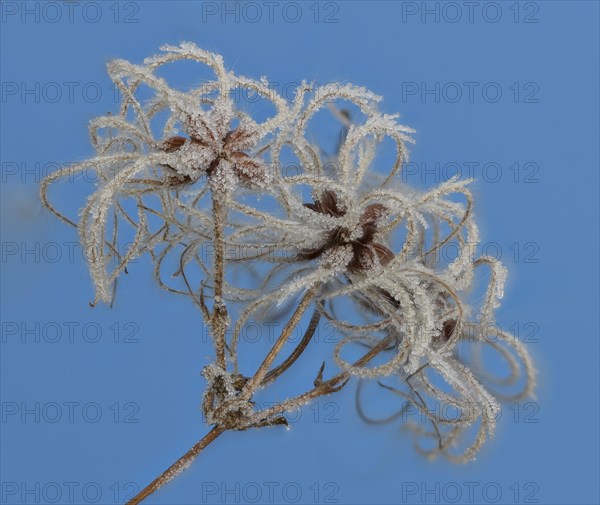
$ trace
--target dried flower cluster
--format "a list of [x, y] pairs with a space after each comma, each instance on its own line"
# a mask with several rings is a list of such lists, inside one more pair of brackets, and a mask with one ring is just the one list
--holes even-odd
[[[403, 408], [418, 409], [429, 422], [412, 426], [418, 440], [434, 440], [418, 449], [432, 455], [442, 453], [456, 462], [470, 460], [494, 430], [500, 400], [522, 398], [533, 393], [536, 373], [526, 348], [514, 337], [494, 327], [494, 311], [502, 298], [506, 270], [495, 258], [473, 254], [479, 238], [468, 181], [452, 179], [428, 191], [412, 190], [399, 178], [413, 131], [377, 109], [380, 98], [365, 89], [349, 85], [314, 86], [302, 82], [289, 102], [274, 91], [265, 78], [257, 81], [226, 71], [221, 57], [185, 42], [137, 65], [121, 60], [109, 62], [108, 72], [124, 98], [118, 114], [95, 118], [89, 127], [96, 157], [50, 175], [42, 184], [41, 193], [45, 206], [78, 229], [96, 289], [96, 301], [112, 302], [116, 280], [133, 258], [149, 253], [158, 283], [167, 290], [190, 297], [201, 311], [214, 340], [215, 361], [202, 372], [208, 383], [202, 406], [213, 431], [131, 502], [136, 504], [183, 469], [207, 444], [224, 431], [286, 423], [284, 414], [344, 386], [350, 378], [373, 379], [404, 402]], [[335, 326], [341, 336], [332, 356], [340, 372], [325, 381], [323, 365], [309, 390], [268, 409], [256, 409], [254, 394], [286, 372], [306, 349], [322, 319]], [[275, 309], [290, 317], [255, 373], [245, 375], [240, 364], [239, 337], [246, 323]], [[50, 183], [89, 169], [96, 171], [99, 182], [76, 223], [55, 209], [46, 198]], [[327, 156], [309, 131], [314, 118], [327, 108], [341, 119], [344, 132], [336, 153]], [[212, 74], [197, 87], [181, 91], [160, 76], [168, 66], [183, 59], [206, 67]], [[273, 112], [261, 121], [254, 119], [238, 98], [241, 90], [260, 98]], [[482, 358], [491, 349], [509, 366], [509, 377], [494, 377]], [[477, 270], [482, 270], [490, 281], [477, 309], [468, 299], [476, 288]], [[281, 355], [293, 332], [312, 312], [302, 338], [284, 360]], [[333, 101], [354, 109], [361, 120], [351, 122]], [[449, 262], [439, 253], [451, 243], [458, 254]], [[119, 239], [129, 233], [132, 245], [124, 252], [118, 250]], [[394, 151], [387, 168], [378, 155]], [[361, 405], [365, 392], [361, 386], [357, 396], [361, 414], [367, 419]], [[243, 281], [232, 274], [249, 272]], [[163, 270], [174, 268], [167, 281]], [[206, 259], [207, 243], [213, 253]], [[347, 358], [358, 350], [358, 359]]]

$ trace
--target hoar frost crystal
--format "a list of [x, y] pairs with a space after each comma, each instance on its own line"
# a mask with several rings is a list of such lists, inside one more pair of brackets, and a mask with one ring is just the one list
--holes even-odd
[[[365, 419], [363, 382], [368, 380], [391, 393], [390, 400], [419, 412], [425, 423], [406, 423], [415, 435], [417, 450], [431, 456], [441, 454], [458, 463], [470, 460], [494, 432], [500, 401], [515, 401], [533, 394], [536, 372], [524, 344], [495, 326], [494, 313], [502, 296], [507, 269], [495, 258], [474, 255], [478, 234], [468, 180], [452, 179], [426, 191], [410, 188], [399, 178], [413, 131], [378, 109], [380, 98], [365, 89], [346, 84], [298, 85], [292, 100], [283, 99], [264, 78], [257, 81], [226, 70], [221, 57], [188, 43], [160, 48], [164, 51], [138, 65], [120, 59], [108, 63], [108, 73], [123, 97], [119, 112], [91, 120], [90, 135], [96, 156], [50, 175], [41, 184], [42, 203], [63, 220], [77, 227], [96, 290], [95, 302], [113, 302], [116, 281], [133, 259], [147, 253], [154, 263], [154, 275], [161, 288], [190, 298], [201, 311], [214, 343], [215, 360], [202, 371], [208, 385], [201, 406], [212, 431], [130, 502], [138, 503], [186, 468], [202, 449], [224, 432], [287, 423], [284, 415], [321, 396], [335, 393], [357, 376], [359, 412]], [[322, 320], [333, 326], [339, 337], [334, 349], [311, 369], [295, 366], [310, 375], [296, 379], [305, 391], [265, 409], [257, 408], [252, 396], [288, 371], [310, 344]], [[255, 372], [248, 373], [240, 362], [240, 335], [249, 321], [271, 313], [281, 318], [283, 329]], [[50, 184], [89, 170], [95, 171], [98, 183], [76, 220], [64, 216], [47, 197]], [[343, 134], [335, 154], [327, 155], [308, 128], [322, 112], [341, 118]], [[180, 60], [199, 64], [212, 73], [196, 87], [180, 91], [161, 73]], [[273, 113], [257, 120], [239, 98], [241, 90], [259, 98]], [[477, 271], [482, 269], [489, 282], [476, 307], [467, 300], [477, 287]], [[490, 352], [510, 371], [507, 377], [496, 377], [484, 359]], [[377, 157], [392, 146], [396, 155], [386, 168]], [[324, 379], [325, 362], [329, 357], [339, 369], [330, 379]], [[448, 262], [440, 252], [451, 243], [458, 254]], [[301, 341], [291, 343], [290, 335], [304, 324]], [[119, 251], [119, 239], [129, 236], [127, 251]], [[357, 359], [348, 360], [346, 349], [359, 353]], [[208, 259], [202, 252], [208, 243], [213, 252]], [[349, 108], [361, 119], [349, 121]]]

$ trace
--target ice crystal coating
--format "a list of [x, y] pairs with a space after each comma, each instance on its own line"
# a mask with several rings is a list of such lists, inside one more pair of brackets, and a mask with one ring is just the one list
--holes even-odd
[[[42, 197], [45, 202], [48, 183], [89, 170], [95, 170], [99, 184], [81, 212], [78, 228], [97, 292], [97, 300], [110, 302], [113, 296], [111, 286], [132, 259], [147, 251], [151, 251], [163, 233], [174, 234], [182, 242], [185, 234], [173, 213], [182, 212], [195, 221], [192, 240], [211, 235], [213, 215], [194, 203], [206, 190], [203, 183], [208, 179], [212, 187], [228, 195], [242, 185], [262, 187], [267, 184], [269, 175], [265, 158], [258, 152], [270, 136], [284, 125], [288, 107], [285, 101], [263, 83], [235, 75], [225, 70], [221, 56], [200, 49], [190, 42], [177, 46], [162, 46], [164, 54], [146, 59], [141, 66], [122, 60], [113, 60], [108, 65], [108, 73], [123, 97], [119, 112], [96, 118], [90, 122], [90, 137], [97, 154], [94, 158], [54, 173], [42, 183]], [[215, 78], [185, 92], [172, 88], [164, 78], [157, 76], [157, 70], [179, 60], [187, 60], [209, 67]], [[247, 89], [273, 102], [277, 113], [263, 122], [257, 122], [236, 106], [236, 90]], [[130, 247], [123, 255], [116, 248], [117, 226], [126, 223], [133, 227], [135, 234]], [[149, 230], [148, 212], [164, 221], [158, 232]], [[149, 211], [147, 201], [151, 194], [160, 199], [162, 210]], [[123, 200], [132, 200], [138, 209], [134, 217], [126, 209]], [[109, 273], [109, 265], [116, 256], [118, 265]], [[142, 88], [145, 96], [151, 90], [151, 98], [140, 98]]]
[[[346, 378], [373, 379], [405, 402], [403, 408], [418, 409], [430, 422], [431, 428], [411, 424], [418, 441], [437, 440], [433, 447], [417, 446], [427, 455], [443, 454], [455, 461], [469, 461], [494, 432], [500, 401], [520, 399], [534, 393], [536, 372], [526, 347], [513, 336], [496, 328], [494, 314], [502, 299], [507, 270], [496, 258], [475, 255], [479, 237], [468, 180], [454, 178], [427, 190], [410, 189], [400, 176], [414, 131], [398, 122], [398, 116], [379, 111], [380, 98], [364, 88], [343, 84], [316, 86], [302, 81], [289, 103], [274, 91], [265, 77], [257, 81], [226, 70], [221, 57], [188, 43], [160, 48], [164, 52], [137, 65], [120, 59], [110, 62], [107, 71], [124, 98], [118, 113], [91, 120], [90, 135], [97, 156], [49, 176], [42, 183], [42, 201], [61, 218], [78, 228], [96, 290], [96, 300], [111, 302], [115, 281], [131, 260], [147, 251], [154, 262], [156, 280], [169, 291], [191, 297], [200, 308], [216, 342], [229, 324], [226, 303], [237, 304], [241, 310], [227, 341], [216, 346], [223, 354], [227, 348], [227, 362], [208, 365], [203, 372], [208, 384], [203, 406], [209, 423], [237, 429], [282, 422], [273, 415], [298, 408], [316, 396], [313, 392], [283, 402], [260, 417], [249, 398], [255, 389], [269, 383], [298, 357], [293, 354], [280, 366], [269, 370], [271, 361], [251, 379], [239, 373], [238, 346], [241, 332], [252, 316], [271, 307], [282, 308], [300, 298], [315, 307], [301, 354], [321, 316], [341, 334], [332, 356], [341, 371], [340, 380], [325, 388], [321, 369], [313, 391], [326, 395], [344, 386]], [[98, 173], [98, 185], [82, 210], [78, 224], [55, 210], [46, 197], [50, 182], [91, 169]], [[162, 68], [182, 59], [210, 68], [215, 77], [187, 91], [178, 90], [159, 74]], [[327, 155], [308, 129], [312, 121], [328, 109], [342, 121], [343, 133], [335, 153]], [[273, 105], [274, 113], [262, 122], [256, 120], [235, 100], [235, 90], [251, 91]], [[481, 355], [484, 347], [495, 350], [511, 371], [508, 378], [495, 378], [486, 371]], [[374, 366], [366, 359], [350, 362], [345, 352], [356, 343], [388, 358]], [[479, 308], [469, 303], [469, 294], [476, 288], [477, 269], [486, 269], [489, 283]], [[164, 280], [163, 265], [172, 254], [179, 260], [174, 277], [185, 284], [176, 288]], [[226, 274], [243, 268], [259, 276], [258, 285], [235, 284]], [[124, 225], [134, 231], [132, 245], [122, 254], [117, 247], [118, 229]], [[209, 265], [200, 252], [209, 243], [223, 253], [221, 260]], [[357, 121], [332, 103], [348, 103], [363, 118]], [[377, 156], [392, 146], [396, 156], [385, 165]], [[192, 282], [186, 273], [195, 264], [201, 277]], [[446, 246], [453, 245], [456, 255], [447, 261], [442, 253]], [[212, 293], [215, 312], [211, 315], [204, 301]], [[151, 91], [150, 98], [140, 99], [140, 88]], [[500, 388], [517, 385], [522, 389], [505, 393]], [[443, 413], [447, 406], [457, 412], [453, 418]], [[296, 170], [289, 171], [289, 157], [294, 157]], [[394, 378], [402, 387], [387, 384]]]

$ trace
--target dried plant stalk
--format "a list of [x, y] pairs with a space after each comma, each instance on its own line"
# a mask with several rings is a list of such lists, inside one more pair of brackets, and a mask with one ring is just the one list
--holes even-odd
[[[403, 402], [400, 413], [412, 406], [424, 415], [432, 429], [412, 425], [418, 451], [431, 457], [441, 454], [456, 462], [470, 461], [494, 432], [499, 400], [518, 399], [534, 394], [536, 370], [525, 346], [507, 333], [498, 330], [495, 342], [489, 335], [502, 294], [507, 271], [497, 259], [474, 254], [479, 240], [469, 180], [451, 179], [424, 192], [409, 187], [399, 178], [414, 132], [378, 110], [379, 97], [365, 89], [347, 84], [312, 85], [302, 82], [290, 102], [277, 95], [264, 77], [257, 81], [226, 70], [221, 57], [185, 42], [178, 46], [164, 46], [162, 54], [146, 59], [141, 66], [119, 59], [108, 63], [108, 72], [124, 99], [118, 112], [94, 119], [89, 126], [96, 157], [49, 175], [41, 184], [41, 202], [64, 222], [77, 228], [96, 290], [95, 302], [113, 302], [116, 280], [134, 258], [147, 253], [154, 262], [154, 276], [162, 289], [190, 298], [199, 309], [212, 335], [216, 359], [202, 370], [207, 384], [201, 407], [212, 431], [128, 503], [137, 505], [184, 470], [210, 444], [226, 431], [288, 424], [284, 416], [319, 397], [340, 391], [353, 377], [374, 382]], [[325, 355], [310, 388], [269, 408], [257, 409], [253, 397], [286, 373], [301, 373], [298, 361], [310, 344], [322, 319], [333, 326], [341, 337], [331, 356]], [[244, 354], [239, 347], [241, 333], [251, 318], [270, 313], [288, 321], [254, 373], [245, 376]], [[91, 169], [97, 171], [98, 183], [77, 221], [61, 213], [47, 197], [51, 184]], [[178, 90], [157, 72], [182, 59], [197, 63], [214, 76], [192, 89]], [[322, 109], [329, 109], [343, 122], [338, 151], [327, 156], [309, 131]], [[240, 89], [274, 105], [272, 115], [258, 122], [237, 102]], [[478, 313], [467, 301], [478, 267], [489, 268], [489, 285]], [[509, 367], [509, 377], [493, 378], [482, 364], [480, 347], [491, 347]], [[359, 413], [368, 422], [390, 422], [400, 417], [397, 413], [378, 420], [368, 415], [361, 403], [365, 390], [359, 387], [356, 400]], [[385, 141], [395, 146], [396, 156], [388, 166], [377, 160], [377, 151]], [[282, 353], [308, 314], [312, 314], [299, 342], [282, 361]], [[434, 413], [432, 401], [460, 411], [454, 420]], [[357, 344], [366, 350], [358, 360], [347, 361], [344, 350]], [[125, 229], [135, 237], [127, 251], [119, 252], [118, 241]], [[459, 250], [456, 259], [446, 262], [439, 253], [449, 244]], [[323, 378], [327, 358], [334, 360], [337, 370], [329, 380]], [[474, 344], [469, 361], [457, 351], [460, 344]], [[164, 277], [167, 263], [178, 265], [171, 278]], [[215, 252], [209, 263], [201, 252], [207, 245]], [[428, 450], [420, 442], [433, 438], [438, 444]], [[289, 152], [294, 157], [296, 170], [288, 171]], [[521, 385], [516, 393], [502, 390]], [[400, 388], [386, 383], [395, 378]]]

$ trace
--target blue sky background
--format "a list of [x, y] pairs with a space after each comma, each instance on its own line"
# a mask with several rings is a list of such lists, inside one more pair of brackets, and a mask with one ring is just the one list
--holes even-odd
[[[2, 302], [2, 448], [1, 459], [2, 503], [94, 503], [121, 503], [135, 485], [143, 486], [207, 432], [198, 408], [203, 386], [199, 373], [211, 350], [192, 304], [158, 290], [144, 261], [121, 284], [115, 307], [88, 307], [92, 288], [74, 232], [42, 210], [36, 196], [40, 173], [92, 155], [86, 129], [90, 118], [117, 109], [104, 63], [114, 56], [137, 62], [157, 52], [160, 44], [189, 40], [223, 55], [227, 66], [252, 77], [267, 76], [272, 82], [341, 81], [362, 85], [385, 97], [382, 108], [417, 130], [411, 165], [406, 182], [431, 186], [443, 173], [435, 169], [472, 163], [483, 242], [499, 250], [511, 273], [498, 321], [527, 339], [541, 374], [536, 403], [504, 408], [495, 439], [484, 447], [476, 462], [461, 466], [422, 460], [399, 424], [369, 427], [356, 416], [352, 388], [302, 411], [292, 428], [226, 434], [182, 476], [147, 501], [155, 504], [256, 503], [598, 503], [599, 431], [598, 265], [599, 9], [598, 2], [481, 2], [471, 7], [469, 2], [281, 2], [270, 6], [263, 2], [77, 2], [1, 2]], [[427, 94], [438, 82], [440, 95]]]

